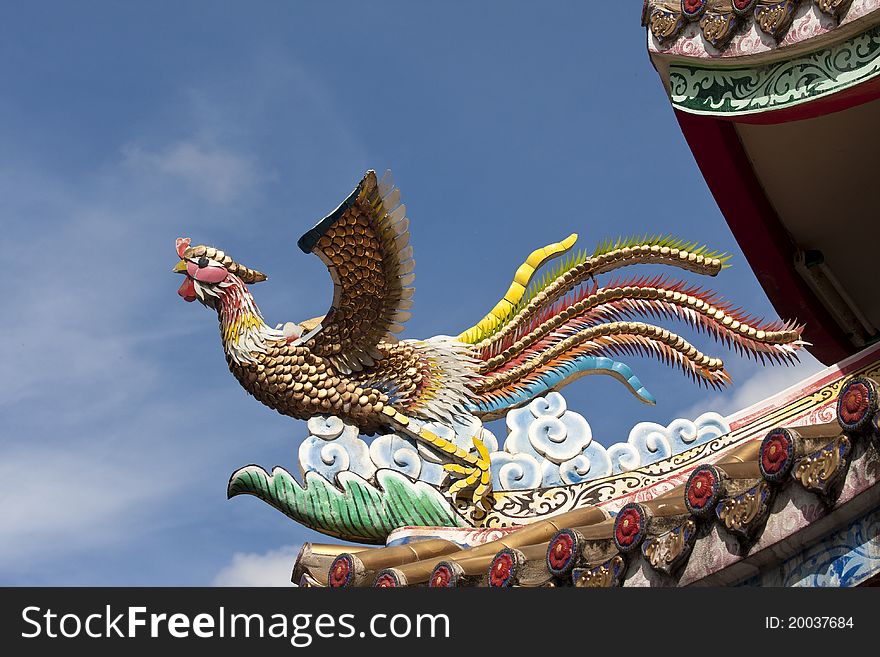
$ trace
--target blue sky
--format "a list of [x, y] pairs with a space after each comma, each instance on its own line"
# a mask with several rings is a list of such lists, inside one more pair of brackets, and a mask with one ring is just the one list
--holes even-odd
[[[410, 213], [417, 264], [416, 303], [405, 337], [456, 333], [479, 319], [505, 291], [515, 268], [532, 249], [577, 231], [582, 247], [621, 233], [672, 232], [734, 253], [733, 266], [710, 284], [756, 313], [774, 314], [699, 175], [647, 55], [638, 1], [606, 3], [601, 12], [584, 2], [519, 3], [277, 2], [30, 3], [7, 10], [0, 28], [0, 253], [6, 278], [0, 334], [0, 474], [0, 585], [192, 585], [283, 581], [300, 543], [322, 539], [254, 498], [225, 499], [228, 474], [247, 463], [294, 468], [305, 425], [273, 413], [245, 395], [226, 369], [214, 317], [198, 304], [185, 304], [176, 294], [174, 239], [180, 235], [223, 248], [242, 263], [270, 274], [253, 292], [269, 324], [323, 315], [331, 297], [330, 279], [319, 260], [296, 249], [296, 238], [345, 198], [367, 168], [392, 168]], [[638, 420], [661, 422], [711, 409], [727, 413], [818, 370], [810, 356], [800, 368], [764, 370], [715, 345], [708, 351], [724, 356], [739, 388], [712, 394], [646, 360], [629, 363], [660, 402], [654, 408], [641, 405], [613, 380], [588, 377], [566, 389], [569, 407], [585, 415], [602, 444], [619, 443]]]

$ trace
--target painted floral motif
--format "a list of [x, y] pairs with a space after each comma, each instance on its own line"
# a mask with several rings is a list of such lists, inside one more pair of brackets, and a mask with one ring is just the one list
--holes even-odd
[[509, 552], [505, 550], [498, 554], [493, 561], [489, 570], [489, 582], [491, 587], [503, 587], [507, 586], [513, 572], [515, 561], [513, 555]]
[[818, 7], [825, 13], [833, 16], [837, 16], [844, 10], [851, 0], [817, 0]]
[[374, 583], [374, 587], [379, 588], [393, 588], [399, 586], [396, 578], [393, 574], [389, 573], [380, 573], [377, 577]]
[[329, 570], [328, 582], [330, 587], [337, 588], [348, 587], [352, 575], [353, 567], [351, 559], [348, 555], [341, 555], [333, 561]]
[[720, 49], [724, 47], [733, 36], [740, 23], [739, 17], [734, 13], [722, 14], [710, 11], [705, 13], [700, 23], [704, 38], [716, 48]]
[[751, 10], [754, 6], [757, 0], [733, 0], [733, 5], [734, 11], [741, 15]]
[[450, 587], [453, 577], [450, 567], [446, 564], [440, 564], [434, 569], [429, 583], [430, 587], [437, 588], [443, 588]]
[[861, 431], [867, 426], [878, 410], [878, 395], [877, 384], [871, 379], [863, 377], [855, 377], [848, 382], [842, 392], [837, 405], [837, 415], [844, 429], [851, 431]]
[[841, 418], [849, 424], [853, 424], [859, 421], [868, 408], [869, 392], [866, 385], [862, 383], [858, 383], [850, 386], [842, 397], [840, 408], [841, 410]]
[[670, 41], [674, 41], [686, 24], [687, 21], [682, 13], [666, 10], [660, 7], [651, 9], [643, 20], [643, 24], [649, 27], [650, 32], [660, 45]]
[[717, 482], [715, 477], [711, 469], [706, 468], [697, 470], [689, 481], [686, 494], [689, 506], [693, 509], [701, 510], [711, 501], [716, 490]]
[[625, 507], [617, 516], [615, 524], [615, 540], [619, 548], [624, 549], [631, 548], [637, 541], [642, 531], [643, 517], [641, 513], [634, 507]]
[[567, 531], [559, 532], [548, 547], [547, 558], [550, 571], [555, 574], [565, 572], [570, 565], [573, 554], [574, 539], [571, 534]]
[[682, 0], [682, 11], [687, 17], [692, 19], [698, 17], [700, 13], [706, 9], [706, 0]]
[[794, 17], [794, 13], [797, 8], [799, 0], [781, 0], [769, 5], [758, 5], [755, 10], [755, 20], [761, 30], [778, 41], [789, 27]]
[[760, 453], [760, 465], [762, 473], [768, 477], [773, 478], [777, 475], [783, 474], [788, 465], [792, 450], [792, 443], [790, 439], [784, 431], [774, 431], [767, 436], [762, 445]]

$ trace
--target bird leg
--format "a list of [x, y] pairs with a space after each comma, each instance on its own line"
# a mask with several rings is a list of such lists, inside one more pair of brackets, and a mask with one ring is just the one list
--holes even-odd
[[444, 465], [444, 470], [460, 478], [448, 489], [454, 500], [461, 491], [474, 487], [470, 498], [475, 505], [483, 506], [483, 502], [491, 494], [491, 476], [489, 451], [479, 438], [473, 437], [473, 443], [477, 452], [476, 456], [466, 451], [454, 443], [444, 439], [423, 427], [411, 426], [410, 418], [389, 406], [385, 406], [382, 411], [393, 428], [422, 443], [458, 462]]

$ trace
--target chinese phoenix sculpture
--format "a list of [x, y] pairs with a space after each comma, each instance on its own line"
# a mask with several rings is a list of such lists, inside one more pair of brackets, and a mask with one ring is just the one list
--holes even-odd
[[643, 402], [655, 402], [628, 365], [615, 359], [623, 355], [654, 356], [710, 387], [722, 387], [730, 381], [721, 359], [704, 354], [676, 333], [636, 318], [645, 316], [681, 320], [748, 355], [771, 361], [794, 361], [803, 328], [792, 323], [769, 323], [743, 315], [712, 293], [665, 276], [616, 279], [600, 287], [595, 277], [638, 264], [660, 265], [714, 277], [724, 267], [727, 257], [671, 238], [657, 237], [604, 243], [593, 252], [567, 257], [540, 280], [533, 280], [539, 268], [571, 250], [578, 236], [535, 250], [519, 268], [507, 293], [479, 323], [454, 337], [438, 336], [426, 340], [396, 339], [410, 315], [414, 264], [405, 208], [388, 172], [381, 181], [369, 170], [352, 194], [333, 212], [300, 238], [299, 247], [318, 256], [327, 266], [334, 285], [334, 296], [326, 316], [273, 328], [266, 324], [247, 287], [268, 277], [237, 262], [219, 249], [177, 239], [178, 265], [173, 269], [186, 277], [178, 293], [187, 301], [197, 300], [218, 313], [223, 348], [231, 372], [250, 395], [279, 413], [300, 419], [335, 415], [367, 434], [390, 430], [420, 442], [439, 457], [450, 476], [449, 494], [470, 491], [473, 503], [482, 503], [491, 493], [489, 452], [477, 436], [468, 450], [428, 429], [429, 422], [450, 426], [470, 418], [493, 419], [585, 374], [613, 375]]

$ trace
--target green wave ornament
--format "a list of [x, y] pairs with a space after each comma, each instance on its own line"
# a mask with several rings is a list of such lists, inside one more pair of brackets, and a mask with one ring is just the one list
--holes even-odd
[[840, 44], [777, 63], [753, 68], [704, 68], [676, 63], [670, 66], [670, 97], [675, 107], [694, 114], [735, 116], [786, 108], [839, 92], [872, 79], [880, 75], [880, 25]]
[[301, 485], [286, 469], [276, 466], [269, 474], [258, 465], [250, 465], [237, 470], [231, 477], [227, 492], [229, 498], [244, 494], [254, 495], [296, 521], [321, 533], [351, 541], [383, 545], [388, 534], [399, 527], [414, 526], [466, 527], [470, 525], [458, 515], [449, 501], [434, 487], [391, 470], [379, 470], [376, 475], [377, 487], [356, 474], [349, 472], [340, 473], [337, 477], [338, 487], [312, 470], [304, 475], [305, 486]]

